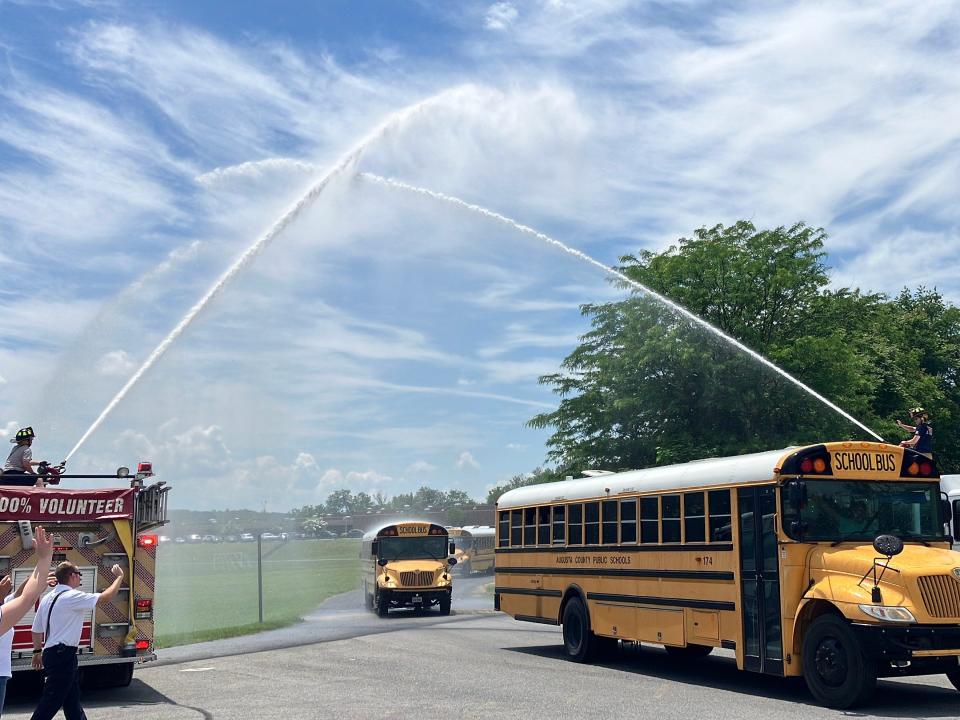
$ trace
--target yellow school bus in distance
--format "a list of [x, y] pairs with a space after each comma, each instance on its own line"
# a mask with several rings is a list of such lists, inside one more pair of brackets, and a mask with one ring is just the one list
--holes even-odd
[[419, 613], [436, 604], [442, 615], [450, 615], [453, 581], [450, 573], [457, 560], [447, 556], [454, 552], [446, 528], [426, 521], [405, 521], [386, 525], [365, 534], [361, 546], [361, 580], [366, 608], [375, 610], [380, 617], [385, 617], [391, 608], [414, 608]]
[[495, 531], [493, 527], [487, 526], [466, 526], [457, 528], [450, 528], [448, 532], [454, 547], [454, 556], [457, 561], [456, 571], [465, 575], [469, 575], [473, 573], [487, 573], [493, 571], [495, 558]]
[[514, 489], [498, 501], [495, 607], [519, 620], [561, 625], [566, 656], [580, 663], [617, 646], [617, 640], [662, 644], [670, 655], [694, 660], [720, 647], [734, 650], [739, 669], [779, 676], [803, 676], [813, 696], [826, 706], [846, 708], [867, 700], [879, 678], [942, 673], [960, 690], [960, 553], [950, 550], [950, 505], [943, 499], [935, 463], [913, 451], [882, 443], [838, 442], [626, 472]]

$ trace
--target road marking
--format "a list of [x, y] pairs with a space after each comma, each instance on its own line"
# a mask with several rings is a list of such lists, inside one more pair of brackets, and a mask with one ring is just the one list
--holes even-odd
[[216, 668], [210, 667], [203, 667], [199, 668], [188, 668], [180, 670], [180, 672], [201, 672], [214, 670]]

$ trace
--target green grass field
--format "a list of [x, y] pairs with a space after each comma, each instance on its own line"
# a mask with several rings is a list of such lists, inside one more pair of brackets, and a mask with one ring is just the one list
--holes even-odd
[[257, 543], [163, 545], [158, 549], [156, 598], [155, 603], [157, 647], [164, 647], [251, 633], [295, 623], [325, 598], [357, 588], [359, 584], [359, 540], [338, 539], [265, 542], [263, 546], [263, 624], [258, 623]]

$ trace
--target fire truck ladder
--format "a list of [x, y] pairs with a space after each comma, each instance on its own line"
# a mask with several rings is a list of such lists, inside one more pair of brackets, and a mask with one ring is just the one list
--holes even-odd
[[168, 523], [167, 510], [167, 495], [171, 489], [165, 482], [157, 482], [151, 485], [140, 488], [136, 496], [136, 526], [137, 534], [163, 525]]

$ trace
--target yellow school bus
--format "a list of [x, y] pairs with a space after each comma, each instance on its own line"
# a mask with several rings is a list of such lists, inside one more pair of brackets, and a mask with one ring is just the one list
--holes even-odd
[[868, 699], [878, 678], [943, 673], [960, 690], [960, 553], [949, 550], [950, 506], [942, 497], [936, 464], [911, 450], [881, 443], [839, 442], [647, 469], [520, 488], [504, 494], [498, 501], [495, 607], [517, 619], [561, 626], [566, 657], [581, 662], [614, 649], [619, 640], [662, 644], [670, 655], [692, 660], [719, 648], [733, 649], [739, 669], [780, 676], [803, 676], [814, 698], [826, 705], [845, 709]]
[[495, 558], [495, 529], [489, 526], [466, 526], [449, 529], [449, 536], [454, 548], [454, 557], [457, 561], [455, 568], [457, 572], [467, 576], [473, 573], [487, 573], [493, 571]]
[[408, 607], [420, 612], [435, 605], [439, 607], [441, 615], [450, 615], [453, 581], [450, 572], [457, 560], [447, 556], [453, 553], [453, 547], [448, 538], [448, 532], [444, 527], [425, 521], [405, 521], [386, 525], [365, 534], [361, 546], [361, 582], [366, 608], [375, 610], [380, 617], [385, 617], [390, 609]]

